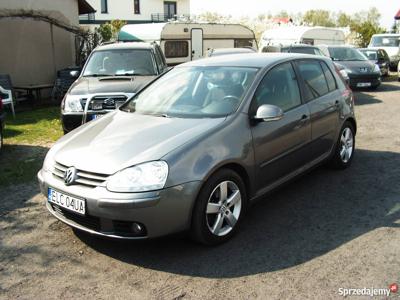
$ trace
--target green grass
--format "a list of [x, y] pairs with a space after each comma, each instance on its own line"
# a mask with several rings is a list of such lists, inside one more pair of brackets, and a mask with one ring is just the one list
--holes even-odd
[[50, 146], [63, 135], [60, 120], [59, 107], [48, 107], [25, 112], [17, 113], [15, 120], [9, 113], [5, 121], [4, 140], [4, 147], [0, 156], [0, 186], [5, 186], [13, 184], [29, 182], [36, 179], [36, 174], [42, 165], [44, 157]]

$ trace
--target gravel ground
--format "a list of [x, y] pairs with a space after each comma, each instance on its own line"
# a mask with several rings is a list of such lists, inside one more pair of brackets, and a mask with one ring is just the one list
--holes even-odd
[[[400, 83], [388, 80], [378, 91], [356, 92], [356, 111], [358, 119], [357, 151], [351, 168], [344, 171], [334, 171], [321, 167], [270, 195], [264, 201], [257, 203], [249, 213], [238, 235], [228, 243], [215, 248], [202, 247], [182, 237], [171, 237], [147, 242], [122, 242], [95, 238], [72, 230], [52, 217], [44, 207], [45, 197], [39, 195], [35, 180], [28, 184], [0, 188], [0, 299], [75, 299], [91, 297], [99, 299], [213, 299], [217, 298], [232, 299], [340, 299], [339, 288], [387, 288], [392, 283], [400, 283]], [[367, 296], [358, 296], [354, 299], [372, 299]], [[399, 298], [400, 291], [389, 298]]]

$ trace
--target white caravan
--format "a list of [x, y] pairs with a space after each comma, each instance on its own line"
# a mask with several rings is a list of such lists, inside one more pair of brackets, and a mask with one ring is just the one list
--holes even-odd
[[371, 38], [370, 44], [369, 44], [368, 48], [375, 49], [383, 49], [388, 53], [390, 60], [390, 66], [392, 70], [396, 69], [399, 63], [400, 55], [400, 34], [374, 34]]
[[118, 41], [136, 41], [155, 42], [159, 43], [164, 54], [168, 65], [174, 65], [193, 60], [205, 57], [208, 50], [220, 48], [234, 48], [251, 47], [257, 49], [257, 44], [254, 33], [252, 30], [242, 25], [234, 24], [187, 23], [177, 22], [169, 23], [131, 24], [126, 25], [122, 27], [118, 37]]
[[282, 27], [266, 30], [262, 35], [259, 48], [261, 52], [265, 52], [268, 46], [290, 45], [299, 44], [320, 45], [318, 44], [331, 45], [341, 45], [345, 44], [345, 34], [343, 30], [335, 28], [321, 27], [293, 26], [288, 27]]

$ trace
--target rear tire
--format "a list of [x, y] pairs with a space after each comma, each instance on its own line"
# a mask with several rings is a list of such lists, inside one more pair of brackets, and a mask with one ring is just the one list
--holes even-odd
[[191, 238], [197, 242], [207, 245], [215, 245], [223, 243], [230, 239], [237, 231], [243, 217], [247, 202], [245, 186], [240, 176], [235, 171], [228, 169], [221, 169], [208, 179], [201, 189], [197, 198], [192, 215]]
[[339, 137], [335, 147], [333, 155], [330, 161], [330, 166], [336, 169], [344, 169], [348, 168], [351, 164], [354, 156], [355, 146], [355, 130], [350, 121], [346, 121], [341, 129]]

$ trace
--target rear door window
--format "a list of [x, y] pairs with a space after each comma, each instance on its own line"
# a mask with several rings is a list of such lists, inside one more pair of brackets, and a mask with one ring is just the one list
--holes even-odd
[[329, 91], [328, 84], [325, 78], [325, 76], [319, 61], [313, 60], [304, 60], [302, 61], [298, 61], [297, 65], [300, 73], [303, 79], [304, 84], [305, 100], [310, 101], [316, 98], [318, 98], [330, 92]]
[[328, 85], [329, 92], [336, 90], [337, 88], [336, 80], [335, 80], [334, 76], [331, 71], [326, 64], [327, 63], [321, 62], [321, 64], [325, 77], [326, 80]]

